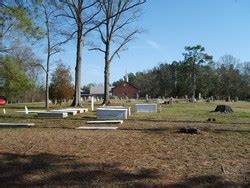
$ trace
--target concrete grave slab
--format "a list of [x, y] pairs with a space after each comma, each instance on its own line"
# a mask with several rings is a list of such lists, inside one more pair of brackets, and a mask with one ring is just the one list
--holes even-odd
[[68, 110], [64, 109], [66, 110], [61, 109], [59, 110], [52, 110], [49, 112], [55, 112], [64, 113], [68, 113], [68, 115], [76, 115], [77, 113], [77, 111], [75, 110]]
[[137, 104], [135, 105], [136, 107], [136, 112], [157, 112], [157, 104]]
[[57, 112], [70, 112], [70, 115], [74, 115], [76, 114], [71, 112], [82, 113], [89, 111], [88, 110], [88, 108], [66, 108], [64, 109], [60, 109], [52, 110], [50, 111]]
[[51, 118], [63, 118], [68, 117], [68, 113], [66, 112], [41, 112], [37, 113], [38, 117]]
[[88, 108], [67, 108], [67, 110], [76, 110], [78, 112], [76, 113], [81, 113], [88, 112]]
[[123, 120], [105, 120], [101, 121], [87, 121], [87, 124], [122, 124], [123, 122]]
[[119, 128], [117, 127], [89, 127], [84, 126], [76, 128], [78, 130], [115, 130]]
[[104, 106], [100, 108], [114, 109], [127, 109], [128, 111], [128, 116], [132, 115], [131, 114], [131, 107], [117, 106]]
[[30, 110], [26, 111], [14, 111], [17, 113], [25, 113], [23, 114], [33, 113], [46, 112], [45, 110]]
[[128, 117], [128, 109], [117, 109], [101, 108], [97, 108], [96, 112], [97, 118], [97, 119], [108, 120], [120, 120], [127, 119]]
[[0, 123], [0, 128], [27, 128], [28, 126], [28, 128], [33, 126], [36, 124], [32, 123]]

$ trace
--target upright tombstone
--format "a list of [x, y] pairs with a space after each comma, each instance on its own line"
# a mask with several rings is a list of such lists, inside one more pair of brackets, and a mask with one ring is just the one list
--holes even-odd
[[231, 102], [231, 97], [229, 95], [226, 99], [226, 102]]
[[196, 102], [196, 99], [193, 94], [190, 100], [190, 102]]
[[91, 100], [91, 111], [94, 111], [94, 97], [92, 95]]
[[138, 101], [139, 97], [139, 94], [137, 92], [136, 94], [136, 98]]
[[238, 102], [239, 101], [238, 97], [235, 97], [235, 102]]
[[148, 102], [149, 98], [147, 93], [146, 96], [146, 102]]
[[6, 111], [4, 107], [3, 110], [3, 114], [6, 114]]
[[202, 98], [201, 93], [199, 93], [198, 98], [198, 100], [201, 100]]
[[27, 106], [25, 106], [25, 114], [28, 114], [29, 113], [28, 110]]
[[214, 98], [215, 97], [211, 96], [211, 102], [214, 102]]

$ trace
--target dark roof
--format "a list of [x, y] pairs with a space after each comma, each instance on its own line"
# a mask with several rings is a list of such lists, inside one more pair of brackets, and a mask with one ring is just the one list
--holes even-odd
[[133, 87], [138, 90], [140, 89], [138, 88], [132, 84], [128, 82], [124, 81], [123, 81], [111, 89], [114, 89], [118, 86], [125, 83]]

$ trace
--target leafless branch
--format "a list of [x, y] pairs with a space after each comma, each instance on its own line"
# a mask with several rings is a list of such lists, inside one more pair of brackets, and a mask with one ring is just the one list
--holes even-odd
[[92, 48], [88, 50], [91, 51], [95, 51], [95, 50], [105, 53], [105, 51], [100, 48]]
[[111, 62], [115, 56], [116, 55], [117, 55], [120, 50], [129, 42], [131, 41], [133, 36], [138, 33], [138, 30], [136, 30], [131, 33], [126, 37], [125, 37], [123, 41], [117, 49], [115, 50], [110, 59]]

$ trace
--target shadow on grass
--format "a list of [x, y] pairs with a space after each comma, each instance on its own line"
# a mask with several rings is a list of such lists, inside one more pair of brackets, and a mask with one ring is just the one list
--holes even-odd
[[156, 169], [141, 169], [135, 172], [126, 171], [120, 168], [118, 163], [113, 162], [109, 163], [79, 163], [75, 156], [65, 155], [56, 155], [48, 154], [44, 153], [36, 155], [25, 155], [6, 153], [0, 153], [0, 158], [1, 162], [0, 169], [1, 173], [0, 176], [0, 185], [23, 185], [27, 186], [42, 185], [76, 185], [80, 184], [91, 185], [98, 184], [123, 183], [121, 184], [140, 180], [153, 179], [158, 177], [158, 173]]
[[1, 174], [0, 175], [0, 184], [3, 186], [44, 186], [48, 185], [65, 186], [81, 185], [94, 186], [92, 185], [115, 187], [119, 186], [126, 187], [192, 187], [196, 186], [203, 187], [211, 186], [222, 187], [235, 186], [246, 187], [250, 184], [239, 184], [232, 181], [227, 181], [223, 179], [223, 177], [212, 175], [193, 177], [185, 179], [179, 183], [173, 184], [152, 184], [162, 178], [159, 174], [158, 170], [149, 168], [131, 172], [122, 169], [119, 163], [115, 162], [105, 163], [84, 163], [78, 162], [76, 157], [71, 155], [54, 155], [45, 153], [34, 155], [24, 155], [8, 153], [0, 153], [0, 158], [1, 162], [0, 167]]

